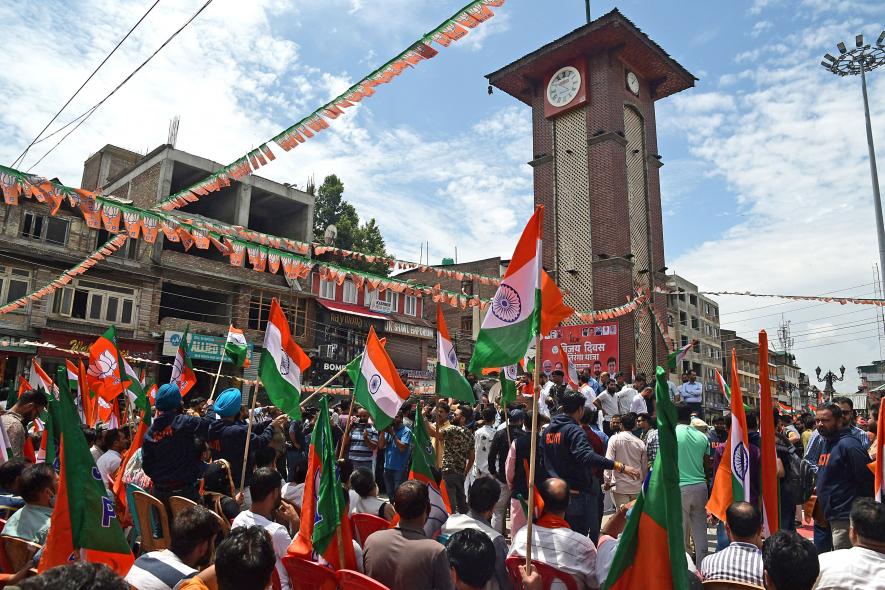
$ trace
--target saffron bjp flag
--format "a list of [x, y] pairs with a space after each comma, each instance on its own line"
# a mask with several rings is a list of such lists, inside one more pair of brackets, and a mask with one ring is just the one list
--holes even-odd
[[724, 452], [714, 479], [713, 487], [706, 507], [709, 512], [724, 522], [727, 508], [735, 501], [750, 501], [750, 458], [746, 417], [738, 377], [736, 355], [732, 349], [731, 370], [731, 425]]
[[762, 502], [763, 530], [765, 536], [773, 535], [779, 528], [780, 501], [779, 480], [777, 473], [777, 457], [775, 443], [776, 426], [774, 422], [774, 411], [769, 374], [768, 351], [768, 340], [766, 330], [761, 330], [758, 337], [759, 355], [759, 373], [760, 395], [759, 417], [760, 435], [760, 494]]
[[669, 389], [664, 368], [656, 367], [656, 402], [659, 449], [651, 470], [633, 507], [623, 533], [621, 534], [608, 576], [602, 586], [603, 590], [645, 590], [652, 587], [656, 590], [682, 590], [689, 587], [683, 532], [681, 491], [679, 485], [678, 451], [675, 431], [676, 425], [676, 409], [669, 396]]
[[242, 330], [236, 328], [230, 324], [225, 345], [224, 351], [232, 360], [236, 367], [249, 367], [250, 363], [248, 356], [248, 346]]
[[79, 378], [78, 367], [74, 362], [70, 360], [66, 360], [67, 376], [69, 382], [78, 382]]
[[416, 413], [416, 420], [413, 430], [414, 443], [412, 453], [409, 475], [409, 479], [424, 482], [428, 487], [430, 502], [430, 512], [424, 527], [425, 534], [430, 538], [435, 538], [451, 513], [451, 507], [444, 483], [437, 479], [433, 467], [436, 463], [436, 455], [433, 445], [427, 432], [425, 421], [419, 404]]
[[107, 402], [113, 400], [124, 391], [128, 383], [124, 383], [119, 360], [120, 356], [117, 348], [115, 327], [111, 325], [90, 347], [89, 363], [87, 374], [89, 381], [89, 388], [93, 390]]
[[410, 391], [402, 381], [394, 365], [372, 327], [370, 327], [364, 351], [359, 360], [359, 366], [356, 365], [356, 359], [349, 364], [347, 372], [354, 384], [354, 400], [367, 409], [373, 420], [375, 428], [380, 431], [390, 425], [402, 405], [410, 397]]
[[259, 373], [260, 379], [273, 404], [296, 421], [301, 418], [300, 401], [300, 394], [303, 372], [311, 365], [311, 361], [291, 336], [288, 322], [276, 298], [273, 298], [265, 331], [264, 348], [259, 365]]
[[197, 382], [196, 376], [193, 370], [188, 347], [187, 339], [189, 328], [189, 324], [181, 335], [171, 374], [170, 383], [176, 383], [183, 398]]
[[576, 367], [572, 364], [564, 347], [565, 343], [560, 342], [558, 346], [554, 346], [558, 351], [559, 359], [567, 384], [577, 391], [579, 387], [579, 382], [578, 373]]
[[[310, 441], [307, 473], [302, 504], [300, 529], [288, 549], [288, 554], [315, 561], [319, 555], [335, 569], [355, 569], [356, 562], [347, 508], [347, 498], [336, 463], [335, 446], [332, 435], [327, 396], [320, 396], [319, 413]], [[293, 580], [293, 586], [297, 587], [297, 581]]]
[[695, 340], [691, 340], [689, 343], [677, 350], [668, 354], [667, 359], [667, 366], [672, 371], [676, 371], [678, 367], [695, 343]]
[[131, 508], [128, 504], [123, 477], [127, 466], [138, 450], [141, 449], [144, 439], [151, 422], [151, 413], [149, 405], [144, 412], [140, 423], [133, 438], [130, 446], [123, 457], [114, 478], [113, 484], [111, 489], [118, 506], [123, 506], [124, 512], [123, 519], [128, 527], [131, 523], [132, 519], [131, 514]]
[[79, 423], [64, 373], [62, 368], [57, 377], [60, 395], [56, 410], [60, 443], [59, 482], [55, 505], [51, 517], [52, 522], [38, 567], [39, 572], [80, 559], [92, 562], [104, 563], [121, 576], [125, 576], [135, 561], [127, 543], [123, 530], [116, 516], [114, 500], [108, 495], [100, 473], [93, 459]]
[[449, 335], [441, 305], [437, 302], [437, 359], [435, 388], [436, 394], [442, 397], [451, 397], [472, 404], [477, 401], [474, 394], [473, 389], [464, 376], [459, 370], [458, 359], [454, 346]]
[[569, 317], [574, 313], [574, 309], [568, 306], [564, 303], [562, 293], [556, 284], [546, 272], [542, 270], [541, 279], [541, 297], [542, 301], [540, 333], [544, 335], [548, 334], [565, 319]]
[[491, 302], [478, 334], [469, 368], [470, 373], [478, 374], [484, 367], [500, 367], [518, 363], [524, 356], [533, 337], [541, 333], [541, 309], [542, 305], [541, 276], [541, 232], [544, 207], [539, 206], [527, 224], [518, 242], [507, 270]]
[[885, 409], [880, 405], [877, 423], [877, 436], [876, 443], [877, 460], [873, 463], [875, 476], [875, 498], [877, 502], [885, 502], [885, 456], [882, 455], [885, 450]]

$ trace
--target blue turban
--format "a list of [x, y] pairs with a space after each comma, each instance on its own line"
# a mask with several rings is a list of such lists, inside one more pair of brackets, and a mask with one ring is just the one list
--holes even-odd
[[160, 411], [167, 411], [174, 410], [182, 405], [182, 397], [179, 388], [176, 383], [168, 383], [159, 387], [159, 389], [155, 397], [155, 406]]
[[235, 388], [230, 388], [223, 391], [215, 400], [213, 408], [218, 415], [223, 418], [236, 415], [241, 410], [242, 400], [242, 394], [240, 390]]

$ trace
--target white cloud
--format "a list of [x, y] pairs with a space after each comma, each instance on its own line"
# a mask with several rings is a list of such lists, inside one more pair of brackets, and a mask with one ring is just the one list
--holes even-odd
[[753, 27], [750, 32], [750, 36], [754, 38], [759, 37], [761, 34], [770, 29], [774, 26], [772, 22], [767, 20], [763, 20], [755, 23]]
[[[790, 56], [760, 54], [751, 74], [739, 74], [745, 80], [744, 93], [730, 97], [722, 93], [687, 93], [663, 107], [659, 120], [686, 133], [693, 154], [732, 191], [745, 218], [727, 230], [722, 238], [700, 244], [667, 263], [703, 288], [785, 294], [818, 294], [863, 284], [867, 286], [847, 292], [871, 296], [872, 264], [878, 261], [863, 117], [857, 81], [834, 78], [817, 65], [821, 47], [794, 48], [813, 31], [808, 30], [784, 41], [794, 46]], [[802, 367], [844, 364], [849, 367], [868, 362], [879, 355], [872, 332], [852, 329], [820, 331], [832, 326], [820, 322], [809, 324], [795, 346]], [[785, 317], [808, 322], [814, 317], [842, 311], [837, 305], [791, 313], [810, 304], [776, 305], [754, 314], [736, 311], [775, 303], [779, 300], [722, 297], [723, 323], [733, 313], [732, 327], [751, 337], [760, 327], [776, 323], [779, 317], [764, 317], [768, 309], [789, 311]], [[872, 101], [874, 130], [880, 142], [885, 138], [885, 105]], [[871, 97], [885, 92], [885, 79], [871, 77]], [[829, 23], [821, 27], [831, 30], [845, 25]], [[859, 317], [870, 319], [873, 314], [858, 311]], [[851, 369], [846, 380], [855, 380]]]

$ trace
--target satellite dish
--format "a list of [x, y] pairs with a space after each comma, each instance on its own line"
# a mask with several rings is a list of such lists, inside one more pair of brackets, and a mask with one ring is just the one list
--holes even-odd
[[327, 227], [324, 233], [324, 243], [330, 246], [334, 245], [337, 235], [337, 230], [336, 226], [332, 224]]

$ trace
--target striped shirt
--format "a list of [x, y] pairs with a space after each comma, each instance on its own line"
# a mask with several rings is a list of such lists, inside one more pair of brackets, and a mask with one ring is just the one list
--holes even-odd
[[754, 545], [747, 543], [734, 541], [726, 548], [704, 558], [701, 564], [700, 571], [703, 580], [735, 581], [757, 585], [761, 587], [763, 583], [763, 560], [761, 550]]
[[144, 554], [138, 558], [126, 576], [125, 581], [139, 590], [172, 590], [180, 581], [195, 575], [198, 571], [183, 563], [176, 554], [167, 549]]

